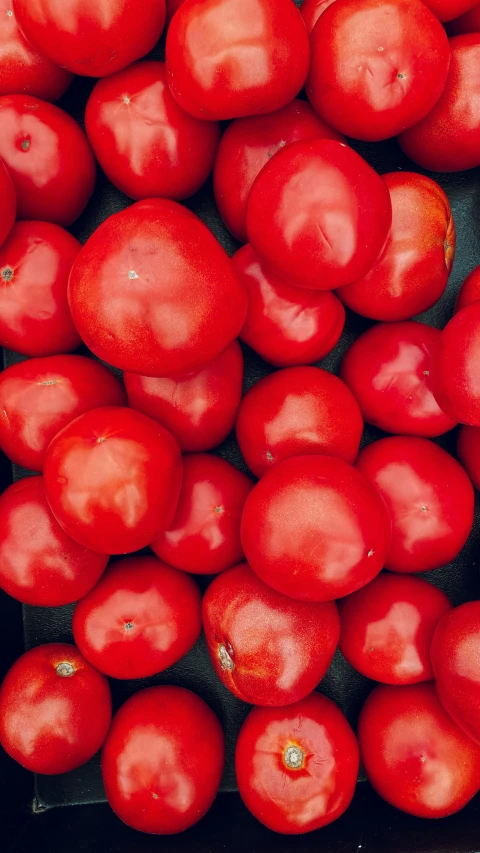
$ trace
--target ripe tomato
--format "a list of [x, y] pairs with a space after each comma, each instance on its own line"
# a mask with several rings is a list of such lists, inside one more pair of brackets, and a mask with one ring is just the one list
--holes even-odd
[[457, 447], [457, 452], [460, 460], [476, 488], [480, 490], [480, 429], [476, 427], [462, 425], [459, 431]]
[[233, 118], [272, 112], [286, 105], [298, 94], [306, 79], [310, 54], [308, 38], [300, 13], [291, 0], [191, 0], [181, 5], [168, 28], [166, 47], [166, 59], [168, 82], [173, 95], [183, 110], [198, 118], [212, 120]]
[[433, 392], [441, 408], [451, 417], [462, 423], [480, 427], [480, 389], [477, 378], [480, 365], [480, 302], [474, 302], [459, 311], [447, 324], [441, 335], [438, 345], [432, 355], [431, 368], [431, 379]]
[[337, 377], [331, 373], [316, 367], [292, 367], [272, 373], [253, 385], [242, 400], [238, 412], [236, 424], [237, 441], [248, 466], [258, 478], [284, 459], [305, 454], [319, 454], [337, 457], [353, 464], [357, 456], [363, 429], [363, 419], [356, 400], [346, 385]]
[[455, 426], [456, 422], [441, 410], [433, 395], [430, 377], [430, 365], [433, 351], [440, 342], [441, 331], [418, 322], [398, 323], [383, 323], [373, 326], [357, 338], [344, 356], [341, 367], [341, 377], [353, 393], [366, 421], [389, 433], [433, 437], [443, 434]]
[[6, 166], [0, 158], [0, 246], [4, 243], [14, 224], [17, 210], [17, 203], [15, 187]]
[[257, 705], [287, 705], [303, 699], [318, 685], [331, 663], [339, 638], [340, 626], [337, 608], [334, 602], [317, 603], [296, 601], [277, 592], [267, 585], [244, 563], [221, 574], [209, 586], [203, 598], [203, 622], [208, 649], [217, 675], [232, 693], [245, 702]]
[[111, 718], [111, 696], [107, 679], [90, 665], [72, 644], [52, 643], [30, 649], [15, 662], [5, 677], [0, 690], [0, 743], [9, 755], [32, 772], [44, 774], [60, 774], [75, 769], [90, 759], [102, 745], [109, 729]]
[[[469, 9], [458, 17], [453, 20], [451, 20], [447, 28], [449, 35], [460, 35], [470, 33], [476, 33], [480, 32], [480, 5], [478, 2], [476, 5], [470, 6], [470, 0], [468, 0], [469, 4]], [[455, 13], [457, 16], [458, 12]]]
[[455, 313], [473, 303], [480, 300], [480, 265], [475, 267], [465, 279], [458, 294], [455, 306]]
[[48, 445], [60, 430], [84, 412], [103, 406], [120, 406], [125, 404], [125, 392], [119, 380], [104, 366], [90, 358], [74, 355], [60, 355], [24, 361], [9, 367], [0, 374], [0, 447], [13, 462], [33, 471], [42, 471]]
[[440, 21], [450, 21], [472, 8], [477, 0], [425, 0], [426, 4], [432, 11]]
[[368, 678], [388, 684], [401, 685], [410, 684], [433, 679], [433, 671], [430, 659], [430, 646], [435, 629], [441, 617], [451, 609], [450, 601], [442, 591], [421, 578], [382, 573], [367, 585], [339, 602], [341, 623], [340, 648], [347, 661], [359, 672]]
[[43, 477], [35, 476], [19, 480], [7, 488], [0, 497], [0, 516], [2, 520], [0, 531], [0, 585], [7, 593], [23, 603], [36, 606], [60, 606], [74, 602], [83, 597], [98, 581], [107, 564], [108, 557], [85, 549], [66, 535], [55, 519], [48, 506], [45, 495]]
[[245, 721], [238, 737], [235, 754], [235, 768], [240, 795], [246, 806], [259, 821], [276, 832], [287, 834], [300, 834], [320, 828], [334, 821], [346, 811], [354, 795], [359, 763], [359, 752], [356, 738], [343, 714], [332, 701], [317, 693], [312, 694], [294, 705], [278, 708], [254, 708]]
[[315, 25], [319, 18], [323, 13], [335, 0], [303, 0], [300, 10], [309, 36], [311, 34]]
[[248, 196], [254, 181], [262, 169], [278, 150], [295, 141], [319, 137], [341, 141], [343, 137], [323, 122], [306, 102], [296, 99], [277, 111], [266, 115], [244, 117], [232, 122], [227, 128], [222, 137], [215, 160], [214, 177], [214, 190], [217, 206], [224, 222], [235, 237], [244, 243], [248, 240], [245, 221]]
[[144, 0], [140, 3], [135, 0], [103, 0], [100, 4], [95, 0], [45, 0], [13, 0], [13, 6], [21, 28], [30, 42], [58, 65], [80, 75], [99, 77], [112, 74], [147, 54], [155, 45], [163, 30], [165, 19], [165, 0]]
[[250, 193], [247, 206], [247, 232], [252, 246], [274, 272], [292, 284], [326, 291], [350, 283], [366, 273], [376, 260], [385, 243], [391, 222], [391, 203], [386, 184], [359, 155], [346, 145], [332, 140], [315, 139], [295, 142], [278, 152], [258, 175]]
[[149, 61], [135, 64], [98, 82], [88, 100], [85, 115], [86, 132], [95, 155], [103, 170], [114, 185], [134, 200], [161, 197], [181, 200], [188, 197], [198, 190], [207, 179], [212, 169], [220, 132], [218, 123], [195, 119], [180, 108], [168, 89], [164, 62]]
[[118, 817], [130, 826], [141, 831], [158, 834], [171, 834], [180, 832], [195, 824], [208, 810], [212, 804], [220, 784], [224, 761], [224, 741], [222, 729], [215, 715], [202, 699], [192, 692], [179, 687], [159, 686], [142, 690], [128, 699], [116, 714], [102, 752], [102, 772], [108, 802]]
[[205, 225], [187, 209], [169, 200], [151, 199], [136, 204], [110, 217], [94, 232], [77, 257], [69, 281], [69, 302], [75, 324], [84, 342], [97, 356], [119, 368], [151, 376], [171, 376], [197, 371], [219, 356], [240, 332], [246, 315], [246, 294], [234, 271], [226, 253]]
[[379, 685], [369, 696], [360, 715], [358, 733], [361, 756], [370, 783], [386, 801], [405, 812], [424, 818], [439, 818], [455, 813], [465, 806], [480, 788], [480, 747], [465, 735], [443, 709], [432, 682], [399, 687]]
[[386, 506], [377, 492], [357, 470], [342, 460], [326, 456], [302, 456], [284, 460], [265, 475], [254, 488], [246, 502], [241, 524], [241, 537], [245, 555], [252, 569], [267, 583], [278, 591], [297, 599], [308, 601], [327, 601], [344, 596], [363, 586], [375, 577], [383, 567], [390, 542], [391, 526]]
[[161, 529], [169, 525], [175, 512], [181, 483], [182, 469], [180, 452], [176, 441], [163, 427], [144, 415], [129, 409], [111, 406], [92, 410], [82, 415], [63, 429], [49, 445], [44, 464], [46, 497], [57, 520], [71, 537], [85, 546], [101, 553], [120, 554], [135, 551], [149, 544]]
[[184, 457], [183, 478], [176, 514], [168, 529], [164, 530], [151, 544], [153, 551], [170, 565], [195, 574], [213, 574], [233, 566], [244, 557], [240, 538], [240, 523], [245, 502], [254, 485], [250, 478], [222, 458], [205, 454], [192, 454]]
[[392, 541], [384, 562], [387, 569], [402, 573], [413, 573], [431, 570], [447, 564], [456, 557], [467, 540], [473, 525], [474, 493], [469, 479], [457, 461], [444, 450], [427, 439], [396, 436], [374, 442], [360, 452], [356, 466], [369, 482], [378, 489], [389, 510], [392, 522]]
[[192, 647], [199, 637], [202, 625], [200, 592], [193, 579], [150, 556], [134, 556], [113, 563], [94, 588], [76, 606], [73, 617], [73, 633], [76, 644], [87, 660], [101, 672], [118, 679], [146, 678], [164, 670], [182, 658]]

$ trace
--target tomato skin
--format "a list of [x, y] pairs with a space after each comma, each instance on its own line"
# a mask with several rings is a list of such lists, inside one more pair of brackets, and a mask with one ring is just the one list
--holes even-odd
[[125, 392], [119, 380], [104, 366], [90, 358], [74, 355], [59, 355], [24, 361], [8, 367], [0, 375], [0, 447], [13, 462], [33, 471], [42, 471], [48, 445], [58, 432], [84, 412], [103, 406], [120, 406], [125, 404]]
[[205, 454], [191, 454], [183, 458], [183, 480], [175, 516], [169, 527], [150, 543], [153, 551], [172, 567], [196, 574], [211, 574], [220, 572], [234, 565], [244, 558], [240, 537], [240, 523], [245, 502], [254, 485], [250, 478], [222, 458]]
[[159, 834], [171, 834], [181, 832], [193, 825], [205, 814], [212, 804], [220, 784], [224, 761], [224, 739], [220, 723], [211, 709], [195, 694], [180, 687], [160, 686], [142, 690], [128, 699], [116, 714], [102, 752], [102, 772], [108, 802], [118, 817], [128, 825], [144, 832]]
[[311, 35], [315, 25], [319, 18], [323, 13], [335, 0], [304, 0], [301, 5], [300, 9], [308, 34]]
[[465, 279], [458, 293], [455, 308], [455, 313], [475, 302], [480, 300], [480, 265], [473, 269]]
[[443, 330], [437, 347], [432, 355], [431, 368], [431, 379], [433, 392], [441, 408], [453, 418], [462, 423], [480, 427], [480, 396], [477, 379], [480, 362], [480, 302], [475, 302], [457, 312]]
[[470, 0], [469, 1], [470, 8], [458, 17], [450, 21], [446, 31], [452, 36], [478, 32], [480, 31], [480, 4], [470, 6]]
[[[312, 694], [294, 705], [277, 708], [253, 708], [243, 725], [237, 741], [235, 756], [236, 775], [240, 794], [246, 806], [259, 821], [275, 832], [287, 834], [299, 834], [309, 832], [329, 824], [344, 813], [353, 798], [359, 765], [359, 751], [355, 736], [343, 714], [332, 701], [317, 693]], [[292, 746], [301, 749], [304, 754], [304, 764], [298, 769], [289, 769], [284, 762], [285, 753]]]
[[392, 541], [385, 560], [385, 567], [395, 572], [412, 573], [431, 570], [447, 564], [457, 556], [469, 536], [473, 525], [474, 493], [469, 479], [458, 462], [444, 450], [427, 439], [397, 436], [379, 440], [361, 450], [355, 466], [379, 492], [388, 507], [392, 521]]
[[447, 714], [440, 703], [433, 682], [399, 687], [383, 685], [376, 688], [367, 699], [359, 717], [358, 734], [361, 757], [370, 783], [387, 802], [405, 812], [424, 818], [440, 818], [455, 813], [465, 806], [480, 788], [480, 748], [468, 738]]
[[284, 459], [304, 454], [317, 454], [333, 456], [353, 464], [357, 456], [363, 429], [363, 420], [358, 404], [347, 386], [337, 377], [328, 371], [315, 367], [292, 367], [272, 373], [253, 385], [242, 399], [237, 415], [236, 434], [241, 451], [248, 466], [257, 477], [261, 477]]
[[433, 437], [443, 434], [455, 426], [456, 422], [444, 413], [436, 401], [431, 387], [430, 368], [432, 355], [441, 338], [441, 331], [419, 322], [402, 322], [398, 323], [382, 323], [373, 326], [356, 339], [343, 358], [340, 375], [355, 396], [366, 421], [389, 433]]
[[480, 429], [477, 427], [462, 425], [458, 434], [457, 450], [458, 456], [463, 466], [467, 472], [475, 487], [480, 490]]
[[[441, 22], [450, 21], [466, 12], [474, 6], [476, 0], [426, 0], [426, 4]], [[476, 29], [472, 31], [479, 31]]]
[[6, 166], [0, 158], [0, 247], [8, 236], [14, 224], [17, 210], [17, 201], [15, 187]]
[[50, 508], [65, 532], [81, 544], [100, 553], [117, 554], [132, 552], [148, 545], [161, 529], [169, 525], [175, 512], [182, 479], [181, 455], [176, 441], [163, 427], [142, 414], [129, 409], [111, 406], [86, 412], [58, 433], [48, 447], [44, 465], [45, 491]]
[[[16, 660], [5, 677], [0, 690], [0, 743], [9, 755], [32, 772], [44, 774], [60, 774], [77, 768], [90, 759], [103, 744], [111, 722], [111, 696], [107, 679], [90, 665], [72, 644], [52, 643], [32, 648]], [[56, 669], [62, 663], [70, 665], [74, 671], [71, 675], [61, 675]]]
[[339, 602], [341, 624], [340, 649], [345, 658], [356, 670], [372, 680], [394, 685], [412, 684], [433, 679], [433, 671], [430, 659], [430, 646], [435, 629], [439, 621], [453, 606], [442, 591], [421, 578], [391, 574], [382, 572], [367, 585]]
[[387, 188], [380, 176], [350, 147], [332, 140], [316, 139], [295, 142], [278, 152], [262, 170], [255, 181], [248, 199], [247, 210], [247, 230], [250, 243], [272, 270], [291, 284], [321, 290], [329, 290], [352, 282], [367, 272], [378, 257], [386, 241], [391, 222], [391, 203]]

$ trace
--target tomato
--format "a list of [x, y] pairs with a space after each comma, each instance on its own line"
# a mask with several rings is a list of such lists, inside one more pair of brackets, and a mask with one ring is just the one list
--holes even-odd
[[174, 17], [167, 32], [166, 59], [168, 82], [174, 98], [185, 111], [198, 118], [211, 120], [226, 119], [272, 112], [286, 105], [298, 94], [306, 79], [310, 55], [308, 37], [301, 15], [291, 0], [190, 0], [182, 5]]
[[327, 456], [302, 456], [284, 460], [268, 472], [254, 488], [246, 502], [241, 524], [241, 539], [247, 561], [260, 578], [279, 592], [304, 601], [327, 601], [344, 596], [363, 586], [375, 577], [383, 567], [390, 542], [391, 526], [386, 506], [377, 492], [357, 470], [342, 460]]
[[475, 167], [480, 164], [480, 34], [474, 34], [454, 37], [450, 40], [451, 60], [449, 73], [443, 93], [434, 107], [425, 118], [399, 136], [400, 145], [406, 155], [423, 168], [440, 172], [461, 171]]
[[437, 347], [432, 355], [431, 368], [432, 389], [441, 408], [450, 416], [458, 421], [475, 426], [480, 426], [480, 389], [477, 378], [480, 364], [480, 302], [475, 302], [460, 310], [449, 322], [442, 333]]
[[80, 416], [58, 433], [48, 447], [44, 465], [45, 489], [48, 502], [58, 522], [70, 536], [81, 544], [100, 553], [119, 554], [135, 551], [149, 544], [161, 529], [169, 525], [174, 515], [180, 490], [182, 471], [180, 451], [175, 440], [163, 427], [144, 415], [129, 409], [111, 406], [92, 410]]
[[243, 725], [237, 741], [235, 756], [236, 775], [240, 794], [245, 804], [255, 817], [270, 829], [285, 834], [299, 834], [312, 831], [331, 823], [346, 811], [354, 795], [359, 763], [359, 752], [356, 738], [343, 714], [332, 701], [316, 693], [293, 705], [279, 708], [253, 708]]
[[195, 119], [180, 108], [168, 89], [164, 63], [151, 61], [138, 63], [97, 82], [88, 101], [85, 114], [86, 132], [94, 153], [104, 172], [114, 185], [131, 198], [142, 199], [157, 197], [184, 199], [198, 190], [206, 180], [212, 169], [220, 132], [218, 123]]
[[175, 13], [185, 0], [166, 0], [166, 26], [169, 26], [172, 18]]
[[292, 367], [272, 373], [253, 385], [242, 400], [237, 416], [236, 427], [237, 440], [248, 467], [259, 478], [284, 459], [305, 454], [323, 454], [340, 458], [353, 464], [357, 456], [363, 429], [363, 420], [356, 400], [346, 385], [337, 377], [331, 373], [316, 367]]
[[258, 705], [287, 705], [303, 699], [318, 685], [331, 663], [339, 638], [340, 626], [337, 608], [334, 602], [317, 603], [296, 601], [270, 588], [244, 563], [221, 574], [209, 586], [203, 598], [203, 622], [209, 653], [217, 675], [232, 693], [245, 702]]
[[335, 0], [303, 0], [300, 10], [308, 33], [311, 34], [315, 25], [319, 18], [323, 13]]
[[224, 742], [222, 729], [215, 715], [202, 699], [193, 693], [180, 687], [160, 686], [142, 690], [128, 699], [116, 714], [102, 752], [102, 773], [108, 802], [118, 817], [130, 826], [144, 832], [160, 834], [171, 834], [183, 831], [197, 822], [212, 805], [220, 783], [224, 761]]
[[391, 203], [386, 184], [359, 155], [344, 144], [331, 140], [316, 139], [295, 142], [278, 152], [262, 170], [253, 185], [247, 204], [247, 232], [252, 246], [274, 272], [292, 284], [322, 290], [329, 290], [356, 280], [370, 269], [384, 246], [391, 223]]
[[432, 11], [440, 21], [450, 21], [469, 10], [475, 5], [476, 0], [426, 0], [426, 4]]
[[480, 32], [480, 4], [470, 6], [470, 0], [468, 0], [469, 4], [469, 9], [458, 17], [450, 21], [447, 30], [450, 35], [459, 35], [471, 33], [476, 33]]
[[455, 308], [455, 313], [473, 303], [480, 300], [480, 265], [475, 267], [465, 279], [458, 293]]
[[123, 679], [146, 678], [164, 670], [182, 658], [192, 647], [199, 637], [202, 625], [200, 592], [193, 579], [150, 556], [135, 556], [112, 563], [97, 585], [76, 606], [73, 618], [73, 633], [76, 644], [87, 660], [100, 671], [114, 678]]
[[361, 757], [370, 783], [387, 802], [407, 813], [424, 818], [440, 818], [455, 813], [465, 806], [480, 788], [480, 747], [464, 734], [443, 709], [432, 683], [398, 687], [381, 685], [369, 695], [360, 715], [358, 730]]
[[118, 379], [105, 367], [92, 359], [75, 355], [60, 355], [24, 361], [9, 367], [0, 374], [0, 447], [13, 462], [33, 471], [42, 471], [47, 447], [57, 433], [81, 414], [97, 407], [122, 405], [126, 402], [124, 390]]
[[8, 171], [2, 160], [0, 158], [0, 246], [7, 238], [14, 224], [17, 210], [17, 203], [15, 187]]
[[480, 430], [478, 427], [466, 426], [465, 425], [460, 428], [458, 436], [457, 451], [460, 460], [476, 488], [480, 490]]
[[399, 434], [433, 437], [443, 434], [455, 426], [456, 422], [441, 410], [433, 395], [430, 377], [430, 367], [432, 355], [441, 338], [441, 331], [418, 322], [384, 323], [373, 326], [357, 338], [347, 351], [341, 364], [341, 377], [353, 393], [367, 422], [387, 432]]
[[435, 629], [439, 621], [452, 607], [448, 598], [442, 591], [421, 578], [382, 573], [367, 585], [339, 602], [341, 623], [340, 648], [347, 661], [359, 672], [368, 678], [388, 684], [400, 685], [411, 684], [432, 679], [433, 671], [430, 659], [430, 646]]
[[7, 488], [0, 497], [0, 516], [2, 520], [0, 531], [0, 586], [9, 594], [23, 603], [38, 606], [60, 606], [74, 602], [84, 596], [98, 581], [107, 564], [108, 557], [85, 549], [66, 535], [56, 521], [49, 508], [45, 497], [43, 477], [35, 476], [19, 480]]
[[69, 282], [69, 302], [75, 324], [84, 342], [101, 359], [122, 369], [151, 376], [172, 376], [200, 370], [220, 355], [240, 332], [246, 315], [246, 294], [234, 271], [226, 253], [205, 225], [187, 209], [169, 200], [153, 199], [138, 203], [110, 217], [100, 225], [81, 250], [73, 267]]
[[58, 65], [80, 75], [99, 77], [112, 74], [147, 54], [155, 45], [163, 30], [165, 19], [165, 0], [144, 0], [140, 3], [135, 0], [103, 0], [100, 4], [95, 0], [44, 0], [13, 0], [13, 7], [21, 28], [28, 40]]
[[340, 141], [344, 138], [326, 125], [304, 101], [296, 99], [272, 114], [256, 116], [250, 116], [233, 121], [227, 128], [222, 137], [215, 160], [214, 177], [214, 190], [217, 206], [224, 222], [236, 238], [242, 242], [247, 242], [246, 219], [247, 200], [254, 181], [262, 169], [278, 150], [295, 141], [319, 137]]
[[271, 364], [284, 367], [316, 362], [329, 353], [339, 341], [345, 322], [345, 312], [341, 303], [331, 291], [317, 291], [296, 287], [285, 282], [266, 267], [251, 245], [247, 244], [238, 250], [232, 258], [234, 267], [247, 292], [248, 306], [246, 320], [239, 336], [264, 359]]
[[205, 454], [192, 454], [184, 457], [182, 486], [175, 517], [168, 528], [150, 543], [153, 550], [162, 560], [175, 567], [195, 574], [214, 574], [232, 566], [244, 558], [240, 538], [240, 523], [245, 502], [254, 485], [249, 477], [222, 458]]
[[473, 525], [474, 493], [469, 479], [457, 461], [444, 450], [427, 439], [397, 436], [375, 441], [359, 453], [356, 466], [369, 482], [378, 489], [390, 512], [392, 523], [392, 541], [384, 562], [387, 569], [402, 573], [413, 573], [431, 570], [447, 564], [457, 556], [469, 536]]
[[33, 773], [60, 774], [75, 769], [90, 759], [103, 744], [111, 722], [111, 696], [107, 679], [90, 665], [73, 645], [61, 643], [50, 643], [29, 650], [15, 662], [5, 677], [0, 690], [0, 743], [9, 755]]

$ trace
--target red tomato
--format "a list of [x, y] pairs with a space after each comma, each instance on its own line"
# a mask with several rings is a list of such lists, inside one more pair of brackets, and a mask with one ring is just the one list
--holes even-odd
[[118, 379], [105, 367], [92, 359], [75, 355], [60, 355], [24, 361], [9, 367], [0, 374], [0, 447], [13, 462], [33, 471], [42, 471], [48, 445], [60, 430], [84, 412], [103, 406], [119, 406], [125, 403], [124, 389]]
[[146, 678], [164, 670], [182, 658], [192, 647], [199, 637], [202, 625], [200, 592], [193, 579], [149, 556], [134, 556], [113, 563], [92, 591], [77, 604], [73, 618], [73, 633], [76, 644], [87, 660], [101, 672], [118, 679]]
[[13, 6], [21, 28], [30, 42], [58, 65], [80, 75], [99, 77], [112, 74], [147, 54], [155, 45], [163, 30], [165, 19], [165, 0], [113, 0], [71, 0], [67, 3], [63, 0], [13, 0]]
[[102, 745], [109, 729], [111, 718], [111, 696], [107, 679], [90, 665], [72, 644], [53, 643], [39, 646], [28, 651], [15, 662], [5, 677], [0, 690], [0, 743], [9, 755], [33, 773], [60, 774], [75, 769], [90, 759]]
[[425, 0], [426, 4], [432, 11], [440, 21], [450, 21], [472, 8], [477, 0]]
[[232, 693], [245, 702], [258, 705], [287, 705], [298, 701], [308, 695], [318, 684], [329, 668], [339, 639], [340, 626], [337, 608], [334, 602], [315, 603], [296, 601], [275, 591], [261, 581], [245, 562], [223, 573], [210, 584], [203, 599], [203, 622], [208, 649], [217, 675]]
[[[470, 0], [468, 0], [469, 4], [469, 9], [454, 20], [451, 20], [447, 28], [449, 35], [459, 35], [471, 33], [476, 33], [480, 32], [480, 3], [478, 3], [472, 7], [470, 5]], [[459, 14], [456, 10], [455, 15]]]
[[454, 259], [456, 239], [455, 227], [448, 199], [441, 187], [428, 177], [408, 172], [395, 172], [382, 176], [390, 192], [392, 207], [392, 224], [385, 248], [378, 262], [363, 278], [338, 290], [338, 294], [344, 303], [359, 314], [373, 319], [389, 321], [407, 319], [430, 308], [440, 297], [445, 289]]
[[368, 678], [388, 684], [404, 685], [433, 679], [433, 671], [430, 659], [430, 646], [435, 629], [441, 617], [453, 607], [446, 595], [439, 589], [421, 578], [382, 573], [366, 586], [339, 602], [341, 623], [340, 648], [347, 661], [359, 672]]
[[180, 108], [168, 89], [164, 63], [151, 61], [139, 63], [97, 82], [88, 101], [85, 114], [86, 132], [95, 155], [103, 170], [114, 185], [133, 199], [157, 197], [184, 199], [196, 192], [206, 180], [212, 169], [220, 132], [218, 123], [195, 119]]
[[138, 203], [110, 217], [94, 232], [81, 251], [72, 270], [69, 283], [69, 301], [75, 325], [86, 344], [97, 356], [119, 368], [151, 376], [169, 376], [198, 371], [219, 356], [240, 332], [246, 315], [246, 294], [234, 271], [226, 253], [205, 225], [187, 209], [169, 200], [153, 199]]
[[441, 335], [438, 345], [432, 355], [431, 368], [432, 389], [441, 408], [457, 421], [475, 426], [480, 426], [480, 388], [477, 379], [480, 367], [480, 302], [474, 302], [458, 312], [447, 324]]
[[222, 137], [215, 160], [214, 177], [214, 190], [217, 206], [224, 222], [236, 238], [244, 243], [248, 240], [245, 221], [248, 196], [254, 181], [262, 169], [278, 150], [295, 141], [319, 137], [341, 141], [343, 137], [323, 122], [306, 102], [296, 99], [279, 110], [267, 115], [251, 116], [236, 120], [229, 125]]
[[341, 367], [341, 376], [354, 395], [366, 421], [389, 433], [434, 437], [442, 434], [453, 428], [457, 424], [441, 410], [433, 395], [430, 378], [430, 366], [432, 354], [441, 337], [441, 331], [418, 322], [384, 323], [373, 326], [357, 338], [344, 356]]
[[480, 430], [478, 427], [466, 426], [465, 425], [460, 428], [458, 436], [457, 451], [460, 460], [476, 488], [480, 490]]
[[71, 537], [85, 546], [101, 553], [121, 554], [137, 550], [148, 545], [161, 529], [169, 525], [174, 515], [180, 490], [182, 473], [181, 457], [177, 443], [163, 427], [144, 415], [129, 409], [111, 406], [86, 412], [63, 429], [49, 445], [45, 460], [45, 489], [48, 502], [58, 522]]
[[168, 529], [164, 530], [151, 544], [153, 551], [162, 559], [174, 567], [196, 574], [210, 574], [217, 573], [239, 562], [244, 557], [240, 538], [240, 523], [245, 502], [254, 485], [250, 478], [222, 458], [205, 454], [192, 454], [184, 457], [183, 478], [176, 514]]
[[376, 576], [383, 566], [390, 542], [391, 526], [386, 506], [376, 491], [357, 470], [342, 460], [326, 456], [302, 456], [284, 460], [266, 474], [253, 489], [245, 505], [241, 528], [242, 545], [249, 564], [262, 579], [276, 590], [297, 599], [308, 601], [328, 601], [348, 594], [362, 587]]
[[172, 18], [175, 13], [185, 0], [166, 0], [166, 26], [169, 26]]
[[331, 373], [316, 367], [293, 367], [272, 373], [253, 385], [242, 400], [237, 416], [236, 431], [239, 446], [247, 464], [258, 478], [285, 459], [303, 454], [321, 454], [337, 457], [353, 464], [357, 456], [363, 429], [363, 419], [356, 400], [346, 385], [337, 377]]
[[287, 834], [299, 834], [312, 831], [333, 822], [346, 811], [354, 795], [359, 763], [359, 752], [356, 738], [343, 714], [332, 701], [316, 692], [294, 705], [280, 708], [253, 708], [242, 727], [236, 744], [235, 765], [239, 792], [246, 806], [259, 821], [276, 832]]
[[474, 493], [469, 479], [457, 461], [440, 447], [427, 439], [396, 436], [374, 442], [360, 452], [356, 465], [358, 469], [379, 492], [388, 508], [392, 522], [392, 541], [384, 562], [387, 569], [402, 573], [413, 573], [431, 570], [447, 564], [456, 557], [467, 540], [473, 525]]
[[331, 291], [315, 291], [290, 285], [266, 268], [252, 246], [248, 244], [238, 250], [232, 258], [234, 267], [247, 292], [248, 306], [246, 319], [240, 337], [270, 364], [283, 367], [316, 362], [329, 353], [339, 341], [344, 326], [345, 312], [341, 303]]
[[279, 151], [261, 171], [250, 192], [247, 208], [247, 229], [250, 242], [266, 263], [281, 277], [295, 285], [326, 291], [350, 283], [366, 273], [376, 260], [385, 243], [391, 222], [391, 204], [386, 184], [359, 155], [343, 143], [330, 140], [317, 139], [296, 142]]
[[20, 95], [0, 96], [0, 153], [9, 171], [16, 190], [18, 207], [18, 218], [49, 221], [65, 227], [70, 225], [80, 216], [93, 192], [96, 176], [95, 162], [85, 135], [73, 118], [58, 107], [36, 98]]
[[2, 522], [0, 529], [0, 586], [9, 594], [23, 603], [38, 606], [60, 606], [74, 602], [83, 597], [98, 581], [107, 564], [108, 557], [85, 549], [66, 535], [53, 516], [45, 498], [43, 477], [37, 476], [19, 480], [7, 488], [0, 497], [0, 515]]
[[455, 813], [465, 806], [480, 788], [480, 747], [464, 734], [443, 709], [432, 683], [398, 687], [380, 685], [369, 696], [360, 715], [358, 733], [362, 761], [371, 784], [386, 801], [405, 812], [424, 818], [440, 818]]
[[6, 239], [14, 224], [17, 210], [17, 203], [15, 187], [6, 166], [0, 158], [0, 246]]
[[455, 313], [475, 302], [480, 300], [480, 265], [475, 267], [465, 279], [458, 294], [455, 306]]
[[215, 715], [202, 699], [193, 693], [180, 687], [160, 686], [140, 691], [128, 699], [116, 714], [102, 752], [102, 772], [108, 802], [118, 817], [130, 826], [144, 832], [159, 834], [171, 834], [180, 832], [195, 824], [205, 814], [212, 804], [220, 783], [224, 762], [224, 741], [222, 729]]
[[311, 34], [316, 23], [323, 13], [335, 0], [303, 0], [300, 10], [309, 36]]
[[168, 29], [166, 45], [166, 59], [168, 82], [173, 95], [181, 107], [190, 114], [202, 119], [228, 119], [272, 112], [286, 105], [298, 94], [306, 79], [310, 55], [308, 38], [301, 15], [291, 0], [191, 0], [181, 5]]

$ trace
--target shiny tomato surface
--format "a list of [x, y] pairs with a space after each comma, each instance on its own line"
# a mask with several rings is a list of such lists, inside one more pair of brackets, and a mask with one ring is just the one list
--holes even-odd
[[455, 306], [455, 313], [473, 303], [480, 300], [480, 265], [473, 269], [465, 279], [458, 294]]
[[0, 158], [0, 245], [5, 241], [11, 230], [14, 224], [17, 210], [17, 203], [15, 187], [6, 166]]
[[[461, 15], [475, 6], [476, 0], [426, 0], [426, 4], [432, 11], [440, 21], [451, 21]], [[477, 29], [469, 31], [479, 31]]]
[[458, 311], [445, 327], [432, 357], [431, 366], [431, 376], [432, 388], [438, 403], [445, 412], [458, 421], [474, 426], [480, 426], [480, 388], [478, 381], [480, 366], [480, 302], [477, 301]]
[[[470, 33], [476, 33], [480, 32], [480, 4], [478, 3], [472, 6], [464, 13], [449, 22], [447, 30], [450, 35], [460, 35]], [[470, 0], [468, 1], [470, 7]]]
[[460, 429], [458, 435], [457, 452], [460, 460], [467, 472], [475, 487], [480, 491], [480, 428], [463, 425]]
[[316, 23], [325, 10], [336, 0], [303, 0], [300, 10], [309, 36], [311, 34]]

